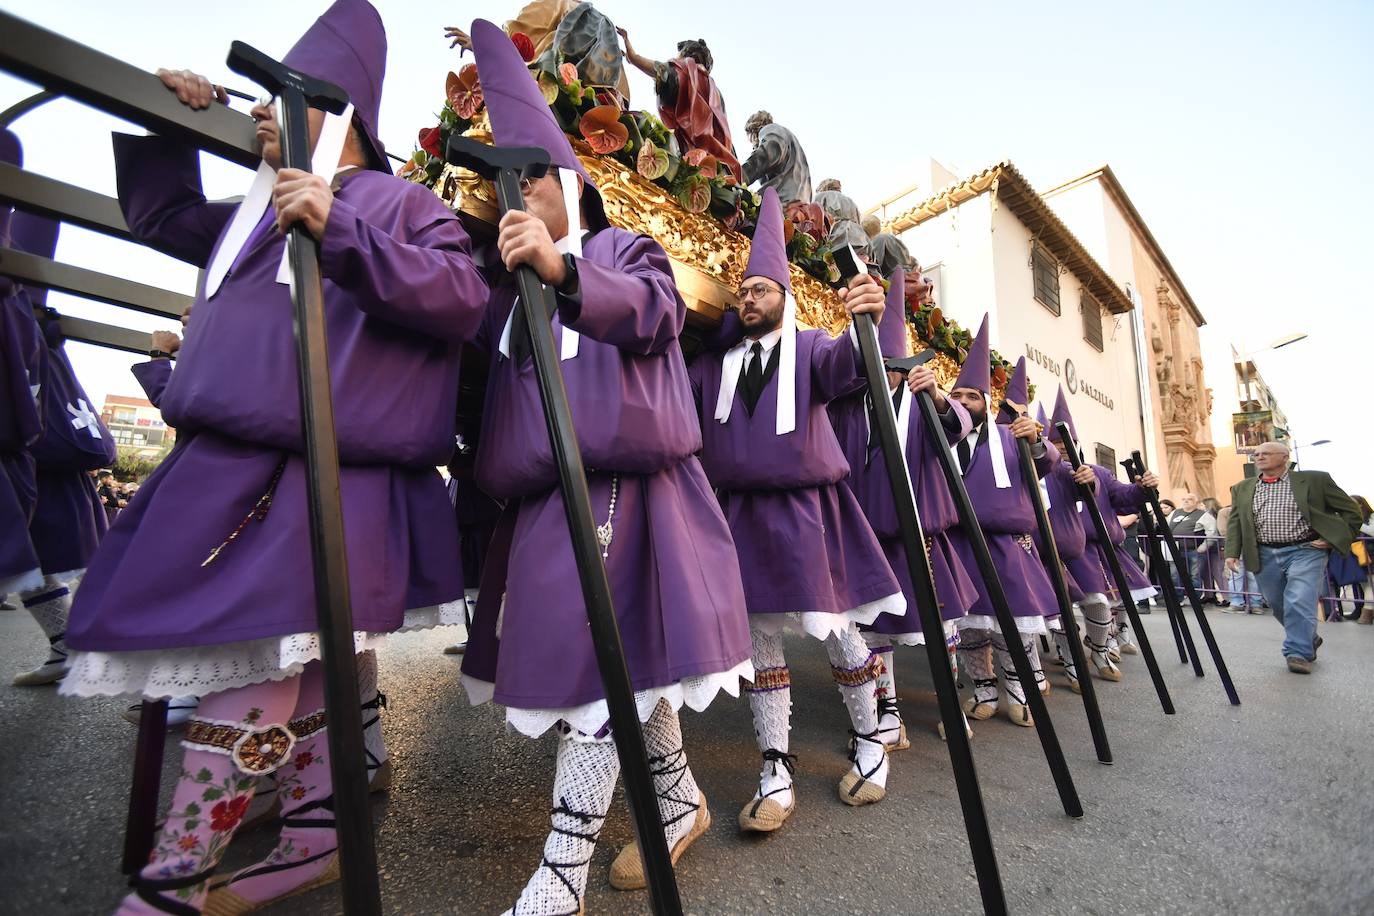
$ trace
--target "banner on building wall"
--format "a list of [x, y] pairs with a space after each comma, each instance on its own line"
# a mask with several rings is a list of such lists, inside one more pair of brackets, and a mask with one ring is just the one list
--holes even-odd
[[1233, 433], [1236, 453], [1249, 455], [1253, 454], [1259, 445], [1275, 439], [1272, 410], [1262, 410], [1260, 411], [1239, 412], [1232, 414]]

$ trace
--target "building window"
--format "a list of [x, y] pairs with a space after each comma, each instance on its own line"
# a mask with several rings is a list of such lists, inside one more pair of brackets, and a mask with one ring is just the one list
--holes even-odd
[[1099, 351], [1104, 351], [1103, 331], [1101, 309], [1097, 301], [1087, 293], [1083, 293], [1080, 302], [1080, 310], [1082, 315], [1084, 339], [1092, 346]]
[[1038, 244], [1032, 248], [1032, 264], [1035, 299], [1057, 315], [1061, 314], [1058, 264], [1054, 258]]
[[1110, 470], [1115, 474], [1116, 468], [1116, 463], [1115, 450], [1100, 443], [1095, 444], [1096, 462], [1097, 464]]

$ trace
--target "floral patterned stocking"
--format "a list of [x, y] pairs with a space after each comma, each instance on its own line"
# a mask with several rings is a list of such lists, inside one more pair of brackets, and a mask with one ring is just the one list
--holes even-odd
[[222, 896], [238, 907], [234, 911], [244, 911], [243, 904], [263, 905], [333, 881], [338, 877], [337, 844], [323, 702], [322, 674], [319, 661], [310, 661], [300, 677], [299, 698], [289, 727], [297, 742], [290, 758], [277, 770], [278, 790], [282, 812], [282, 830], [276, 847], [264, 861], [237, 872], [212, 894], [212, 902]]
[[299, 679], [290, 678], [211, 694], [203, 698], [196, 716], [188, 724], [181, 773], [168, 814], [150, 857], [150, 864], [141, 871], [135, 893], [126, 897], [117, 913], [124, 915], [199, 911], [205, 900], [209, 879], [251, 803], [256, 772], [268, 772], [291, 748], [290, 736], [276, 725], [286, 722], [297, 701]]

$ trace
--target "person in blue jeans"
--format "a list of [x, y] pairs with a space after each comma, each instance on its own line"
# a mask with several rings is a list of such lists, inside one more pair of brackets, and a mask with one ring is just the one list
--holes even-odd
[[1289, 448], [1281, 442], [1266, 442], [1256, 449], [1254, 461], [1258, 474], [1231, 487], [1233, 511], [1228, 521], [1226, 547], [1228, 572], [1238, 570], [1243, 556], [1245, 568], [1254, 570], [1258, 584], [1276, 619], [1284, 626], [1285, 634], [1282, 650], [1290, 672], [1310, 675], [1322, 639], [1317, 634], [1317, 605], [1323, 587], [1330, 550], [1348, 554], [1362, 518], [1354, 501], [1325, 472], [1289, 470], [1288, 464]]

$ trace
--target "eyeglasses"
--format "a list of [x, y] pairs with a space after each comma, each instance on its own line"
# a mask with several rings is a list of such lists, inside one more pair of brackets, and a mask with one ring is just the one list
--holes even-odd
[[762, 282], [758, 282], [749, 286], [738, 289], [736, 294], [739, 301], [745, 301], [749, 299], [762, 299], [764, 295], [770, 292], [781, 292], [781, 289]]

